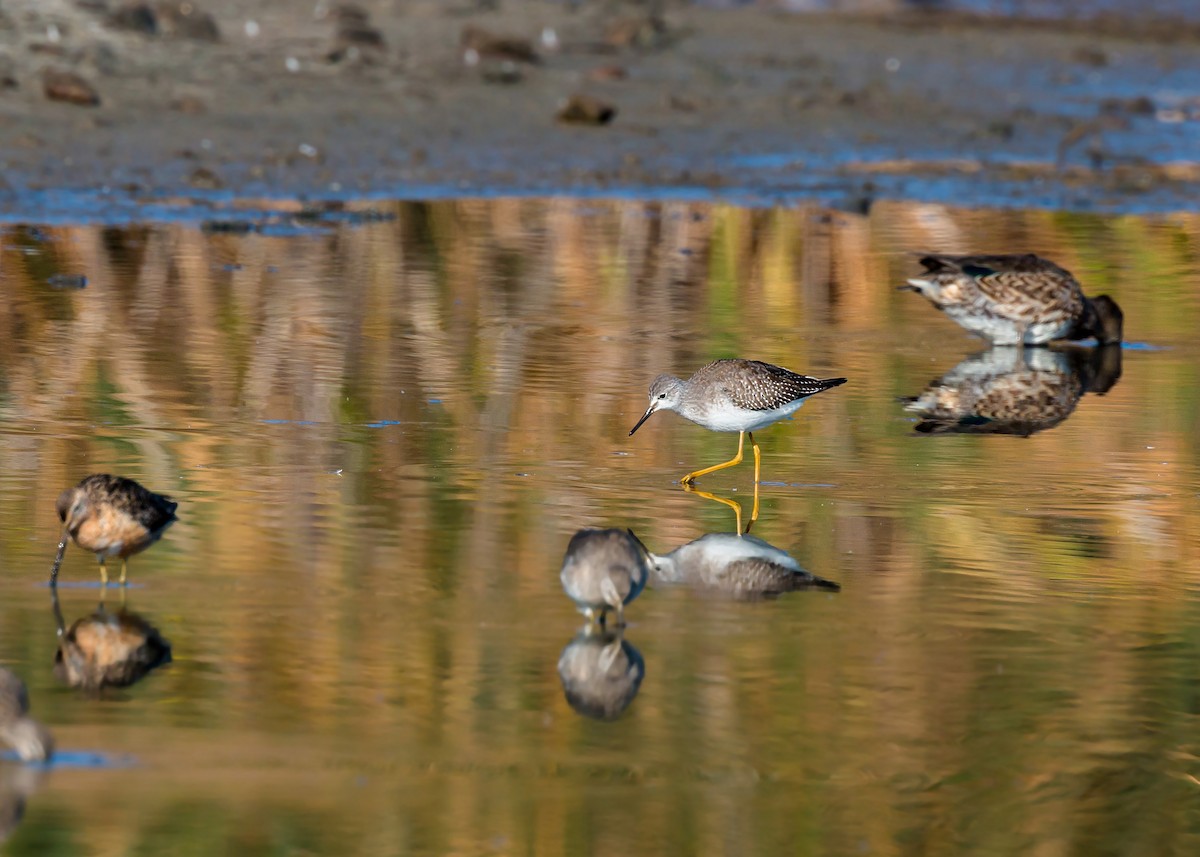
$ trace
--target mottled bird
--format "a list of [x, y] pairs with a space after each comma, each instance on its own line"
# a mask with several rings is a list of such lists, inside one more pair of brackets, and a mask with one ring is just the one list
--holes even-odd
[[51, 576], [51, 585], [55, 584], [69, 535], [82, 548], [95, 553], [99, 561], [102, 585], [108, 582], [106, 559], [115, 556], [122, 560], [120, 583], [126, 584], [127, 558], [151, 546], [176, 519], [175, 512], [178, 504], [167, 497], [151, 492], [133, 480], [106, 474], [94, 474], [85, 478], [76, 487], [65, 490], [58, 498], [56, 505], [57, 513], [64, 526], [64, 533], [59, 545]]
[[650, 553], [631, 530], [585, 528], [577, 532], [569, 542], [560, 573], [560, 578], [565, 592], [587, 617], [589, 624], [598, 621], [601, 626], [605, 624], [607, 611], [616, 611], [619, 626], [624, 625], [623, 608], [640, 594], [649, 576], [651, 567]]
[[29, 717], [29, 698], [25, 683], [14, 673], [0, 666], [0, 740], [12, 747], [23, 761], [43, 761], [53, 757], [54, 743], [51, 733], [41, 724]]
[[926, 271], [899, 288], [918, 292], [962, 327], [999, 345], [1042, 345], [1057, 339], [1077, 340], [1094, 337], [1100, 345], [1120, 343], [1123, 331], [1123, 313], [1115, 301], [1106, 295], [1088, 299], [1072, 274], [1054, 263], [1034, 254], [1014, 255], [973, 255], [959, 256], [928, 254], [919, 259]]
[[813, 395], [846, 382], [845, 378], [820, 379], [798, 374], [781, 367], [758, 361], [734, 358], [717, 360], [701, 368], [686, 380], [667, 374], [660, 374], [649, 386], [649, 408], [629, 433], [631, 437], [654, 412], [661, 410], [672, 410], [689, 420], [713, 431], [739, 432], [739, 446], [736, 456], [729, 461], [687, 474], [681, 480], [686, 486], [701, 476], [741, 463], [745, 436], [749, 435], [755, 458], [755, 485], [759, 482], [761, 452], [751, 433], [792, 415]]
[[840, 585], [809, 573], [788, 553], [755, 536], [732, 533], [710, 533], [679, 547], [667, 554], [653, 557], [654, 567], [653, 579], [655, 583], [684, 584], [699, 590], [720, 593], [740, 600], [752, 600], [775, 597], [786, 592], [808, 589], [840, 590]]

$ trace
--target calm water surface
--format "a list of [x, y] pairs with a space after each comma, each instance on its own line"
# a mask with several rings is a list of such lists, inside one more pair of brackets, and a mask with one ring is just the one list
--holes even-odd
[[[180, 225], [123, 228], [7, 227], [0, 231], [0, 532], [3, 543], [0, 661], [29, 681], [34, 713], [54, 729], [67, 762], [42, 773], [0, 762], [0, 802], [26, 811], [4, 846], [10, 854], [593, 854], [1164, 855], [1200, 850], [1200, 347], [1200, 215], [1135, 218], [880, 204], [866, 217], [807, 208], [767, 211], [718, 205], [585, 202], [567, 199], [385, 205], [373, 221], [277, 217], [246, 235]], [[737, 441], [660, 413], [629, 439], [651, 377], [735, 354], [849, 381], [758, 436], [764, 450], [761, 515], [752, 532], [843, 589], [745, 601], [683, 585], [650, 586], [632, 606], [619, 664], [644, 663], [639, 691], [614, 721], [587, 719], [566, 703], [557, 663], [582, 623], [557, 580], [568, 538], [583, 525], [631, 527], [658, 554], [735, 526], [731, 508], [680, 488], [683, 473], [730, 458]], [[56, 618], [45, 582], [58, 536], [54, 497], [90, 471], [119, 471], [180, 500], [180, 521], [155, 548], [134, 558], [125, 606], [170, 641], [173, 661], [129, 687], [86, 692], [55, 677]], [[1131, 348], [1104, 363], [1078, 353], [992, 354], [914, 295], [896, 291], [921, 247], [951, 251], [1026, 248], [1046, 253], [1125, 306]], [[941, 394], [968, 403], [993, 388], [1053, 389], [1057, 409], [1015, 424], [913, 410]], [[94, 558], [69, 548], [58, 598], [65, 626], [92, 615], [99, 599]], [[702, 480], [706, 492], [749, 502], [750, 462]], [[51, 288], [53, 275], [87, 275], [86, 289]]]

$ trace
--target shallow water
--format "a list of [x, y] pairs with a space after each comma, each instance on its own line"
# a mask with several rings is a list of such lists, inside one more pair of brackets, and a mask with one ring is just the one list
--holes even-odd
[[[0, 612], [0, 661], [29, 682], [34, 714], [52, 727], [68, 764], [36, 772], [0, 761], [0, 801], [25, 801], [25, 817], [4, 846], [12, 854], [1075, 854], [1194, 853], [1200, 843], [1200, 482], [1197, 465], [1200, 216], [1117, 217], [878, 203], [868, 217], [818, 210], [556, 199], [377, 204], [361, 215], [277, 212], [249, 233], [183, 225], [0, 228], [0, 530], [6, 566]], [[580, 716], [565, 701], [557, 663], [582, 623], [557, 580], [569, 536], [584, 525], [630, 527], [658, 554], [735, 526], [731, 508], [680, 488], [683, 473], [732, 456], [736, 440], [659, 413], [629, 439], [651, 377], [736, 354], [848, 381], [761, 434], [764, 485], [754, 534], [840, 587], [748, 601], [682, 585], [649, 587], [629, 608], [626, 636], [645, 673], [629, 705], [610, 723]], [[58, 537], [55, 495], [90, 471], [117, 471], [180, 500], [180, 520], [150, 552], [132, 558], [125, 606], [169, 640], [172, 659], [129, 687], [85, 693], [55, 678], [56, 621], [46, 580]], [[1074, 354], [980, 355], [983, 346], [898, 285], [916, 268], [909, 249], [1030, 249], [1047, 254], [1123, 304], [1132, 347], [1102, 367]], [[978, 419], [917, 432], [924, 417], [904, 405], [934, 382], [1016, 373], [1052, 384], [1066, 405], [1019, 436], [976, 432]], [[68, 547], [58, 594], [65, 627], [96, 612], [95, 561]], [[703, 490], [750, 505], [751, 463], [703, 479]], [[51, 288], [53, 275], [87, 276], [84, 289]], [[119, 613], [121, 593], [109, 588], [105, 616]]]

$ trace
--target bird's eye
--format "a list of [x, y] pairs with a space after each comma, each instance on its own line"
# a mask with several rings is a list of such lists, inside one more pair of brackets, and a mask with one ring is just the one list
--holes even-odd
[[665, 393], [661, 393], [658, 398], [660, 400], [662, 400], [666, 398], [666, 394]]

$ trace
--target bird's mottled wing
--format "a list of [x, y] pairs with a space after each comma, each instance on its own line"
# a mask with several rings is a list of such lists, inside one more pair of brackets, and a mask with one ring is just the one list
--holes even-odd
[[768, 597], [797, 590], [812, 588], [838, 588], [835, 584], [812, 575], [794, 570], [760, 558], [748, 558], [727, 563], [710, 583], [717, 589], [744, 598]]
[[[831, 387], [843, 383], [845, 379], [834, 379], [824, 380], [797, 374], [777, 366], [757, 361], [737, 361], [738, 373], [728, 378], [722, 378], [722, 387], [734, 403], [740, 408], [756, 411], [767, 411], [777, 409], [797, 400], [813, 395]], [[726, 361], [718, 361], [700, 371], [713, 370], [719, 371], [724, 370]]]
[[973, 280], [984, 305], [979, 309], [1016, 321], [1049, 321], [1056, 317], [1065, 319], [1076, 316], [1082, 309], [1083, 295], [1078, 283], [1068, 271], [1049, 261], [1032, 254], [1019, 256], [991, 256], [959, 257], [952, 260], [962, 272]]
[[107, 503], [120, 513], [127, 515], [151, 532], [156, 532], [174, 520], [177, 504], [169, 498], [150, 491], [135, 481], [122, 477], [105, 474], [96, 474], [85, 479], [80, 485], [87, 491], [90, 501], [98, 506]]
[[1082, 293], [1073, 278], [1047, 274], [1032, 276], [1016, 272], [1000, 272], [975, 277], [979, 290], [990, 302], [992, 310], [1000, 315], [1024, 321], [1046, 321], [1054, 317], [1068, 318], [1077, 315], [1082, 307]]

